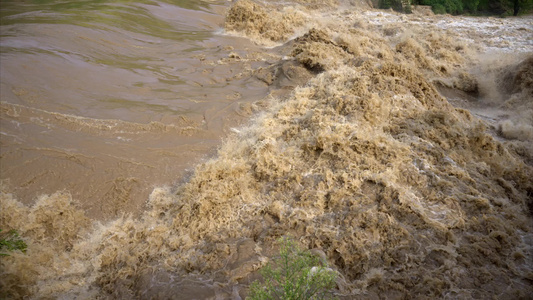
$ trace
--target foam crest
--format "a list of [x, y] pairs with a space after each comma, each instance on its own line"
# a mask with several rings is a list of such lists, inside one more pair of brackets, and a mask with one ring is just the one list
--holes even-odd
[[[492, 133], [490, 124], [464, 109], [453, 106], [443, 93], [473, 97], [484, 92], [472, 67], [477, 61], [470, 46], [442, 31], [430, 32], [414, 23], [433, 16], [408, 16], [414, 26], [383, 27], [370, 23], [359, 26], [370, 14], [323, 8], [304, 17], [320, 25], [324, 15], [335, 16], [339, 22], [328, 22], [324, 28], [306, 28], [304, 34], [278, 48], [286, 56], [256, 74], [274, 88], [287, 81], [304, 82], [282, 97], [269, 97], [270, 105], [224, 141], [216, 156], [198, 165], [187, 182], [175, 188], [155, 188], [149, 197], [146, 211], [137, 219], [126, 215], [104, 225], [91, 223], [66, 192], [43, 197], [32, 207], [23, 206], [6, 191], [2, 195], [1, 228], [16, 228], [29, 242], [29, 252], [1, 259], [3, 292], [16, 297], [55, 297], [150, 298], [181, 297], [228, 298], [247, 295], [247, 286], [276, 250], [274, 240], [292, 234], [305, 248], [319, 250], [339, 275], [335, 292], [339, 297], [379, 299], [423, 295], [430, 298], [526, 298], [533, 293], [530, 276], [533, 269], [532, 219], [533, 168], [519, 148]], [[303, 17], [293, 23], [281, 12], [291, 11], [289, 6], [267, 14], [264, 6], [273, 5], [242, 0], [234, 3], [228, 14], [226, 29], [282, 43], [305, 23]], [[523, 93], [530, 93], [530, 64], [529, 60], [505, 69], [502, 88], [513, 94], [504, 104], [521, 106]], [[505, 124], [500, 131], [512, 132], [512, 124]]]

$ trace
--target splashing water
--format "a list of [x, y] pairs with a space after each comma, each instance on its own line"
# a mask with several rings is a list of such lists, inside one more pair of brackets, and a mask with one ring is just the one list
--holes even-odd
[[[341, 299], [426, 297], [431, 298], [503, 298], [526, 299], [531, 293], [533, 173], [531, 139], [532, 118], [531, 17], [504, 19], [436, 16], [419, 13], [404, 15], [370, 9], [365, 3], [328, 1], [258, 2], [243, 0], [229, 4], [138, 2], [101, 8], [99, 24], [85, 25], [93, 19], [72, 18], [77, 6], [60, 5], [11, 13], [11, 6], [2, 7], [2, 157], [2, 191], [1, 229], [16, 228], [28, 243], [28, 251], [2, 258], [2, 292], [11, 297], [228, 299], [247, 296], [247, 286], [275, 252], [275, 240], [289, 233], [305, 247], [323, 255], [339, 275], [335, 292]], [[92, 41], [69, 51], [46, 48], [36, 32], [23, 34], [16, 30], [44, 30], [51, 14], [61, 14], [61, 28], [79, 27]], [[196, 164], [192, 175], [178, 185], [152, 189], [143, 208], [129, 196], [141, 182], [160, 186], [178, 178], [184, 164], [208, 152], [226, 132], [225, 138], [215, 155]], [[133, 13], [157, 19], [155, 29], [123, 21], [119, 31], [105, 29], [117, 46], [102, 41], [94, 26], [116, 26], [117, 9], [122, 19]], [[102, 182], [100, 173], [111, 176], [111, 187], [94, 183], [93, 195], [67, 180], [81, 169]], [[42, 74], [73, 57], [64, 71], [86, 76], [78, 86], [72, 73], [59, 80]], [[33, 63], [20, 68], [20, 59], [39, 56]], [[498, 39], [489, 36], [491, 25], [502, 32]], [[91, 69], [103, 74], [96, 78], [88, 75]], [[101, 157], [118, 157], [116, 165]], [[225, 34], [214, 34], [219, 26], [225, 27]], [[228, 130], [252, 115], [244, 125]], [[17, 16], [28, 20], [12, 25]], [[172, 143], [187, 146], [185, 153]], [[108, 94], [121, 99], [105, 100]]]

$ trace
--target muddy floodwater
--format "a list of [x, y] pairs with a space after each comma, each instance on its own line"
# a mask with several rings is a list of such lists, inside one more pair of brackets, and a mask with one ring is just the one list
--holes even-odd
[[225, 2], [179, 1], [158, 2], [152, 1], [120, 1], [107, 3], [98, 1], [70, 2], [59, 1], [35, 2], [3, 2], [1, 10], [1, 157], [1, 180], [23, 203], [33, 203], [38, 196], [66, 189], [92, 217], [105, 220], [126, 213], [138, 213], [154, 187], [173, 184], [186, 174], [186, 170], [214, 151], [223, 135], [250, 113], [249, 103], [263, 98], [269, 93], [265, 83], [250, 77], [251, 68], [265, 65], [265, 55], [243, 61], [228, 61], [230, 54], [245, 53], [249, 56], [262, 49], [247, 40], [223, 35]]
[[19, 299], [245, 299], [249, 285], [276, 252], [276, 239], [290, 234], [299, 245], [321, 255], [338, 275], [334, 294], [341, 299], [528, 299], [533, 290], [533, 16], [503, 18], [436, 15], [423, 8], [415, 8], [413, 15], [374, 9], [370, 2], [349, 0], [233, 1], [168, 0], [162, 1], [0, 1], [0, 230], [16, 229], [29, 246], [27, 251], [0, 257], [0, 297]]

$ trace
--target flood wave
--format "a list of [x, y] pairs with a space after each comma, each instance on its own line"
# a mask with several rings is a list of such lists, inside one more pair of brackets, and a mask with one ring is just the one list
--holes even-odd
[[[299, 2], [284, 5], [279, 11], [305, 12], [305, 25], [281, 21], [284, 17], [260, 12], [265, 4], [244, 0], [234, 3], [227, 16], [226, 27], [262, 44], [265, 39], [279, 43], [280, 59], [253, 73], [275, 89], [292, 77], [293, 91], [269, 98], [269, 106], [227, 137], [214, 158], [199, 164], [187, 182], [174, 188], [162, 187], [153, 190], [139, 219], [125, 215], [105, 225], [91, 222], [67, 192], [40, 197], [36, 204], [27, 208], [7, 192], [2, 193], [1, 227], [17, 229], [28, 240], [28, 252], [2, 257], [2, 291], [13, 297], [150, 298], [234, 298], [247, 295], [247, 286], [273, 254], [277, 238], [291, 234], [303, 247], [320, 252], [339, 275], [335, 292], [340, 298], [391, 299], [411, 297], [482, 299], [527, 299], [532, 293], [533, 229], [532, 224], [533, 166], [525, 149], [516, 145], [525, 138], [506, 134], [503, 127], [481, 115], [474, 104], [488, 103], [488, 88], [476, 72], [482, 65], [483, 46], [472, 47], [466, 38], [456, 38], [432, 25], [440, 17], [416, 14], [408, 16], [353, 8], [334, 7], [307, 8]], [[524, 53], [497, 73], [493, 86], [511, 95], [495, 106], [529, 107], [531, 88], [531, 53]], [[273, 17], [289, 29], [271, 37], [264, 26], [248, 22]], [[386, 20], [400, 18], [402, 23], [374, 23], [377, 17]]]

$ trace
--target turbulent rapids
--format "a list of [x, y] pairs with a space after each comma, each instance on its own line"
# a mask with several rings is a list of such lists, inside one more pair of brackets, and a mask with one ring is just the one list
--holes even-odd
[[[438, 16], [418, 11], [408, 15], [371, 9], [365, 3], [304, 0], [287, 2], [239, 0], [230, 4], [225, 11], [224, 34], [252, 41], [258, 47], [253, 51], [231, 51], [224, 59], [225, 64], [256, 61], [240, 75], [261, 83], [270, 95], [255, 101], [241, 103], [239, 109], [252, 117], [225, 137], [216, 154], [196, 166], [192, 175], [181, 185], [154, 188], [139, 216], [123, 215], [103, 224], [89, 216], [67, 189], [39, 197], [35, 203], [26, 205], [4, 186], [1, 196], [0, 229], [16, 229], [28, 244], [28, 252], [1, 257], [1, 296], [9, 298], [152, 299], [234, 299], [247, 296], [249, 285], [276, 251], [276, 239], [290, 234], [303, 247], [323, 254], [338, 275], [335, 294], [341, 299], [528, 299], [533, 293], [533, 18], [527, 17], [505, 19]], [[2, 115], [14, 116], [20, 109], [16, 105], [2, 102]]]

